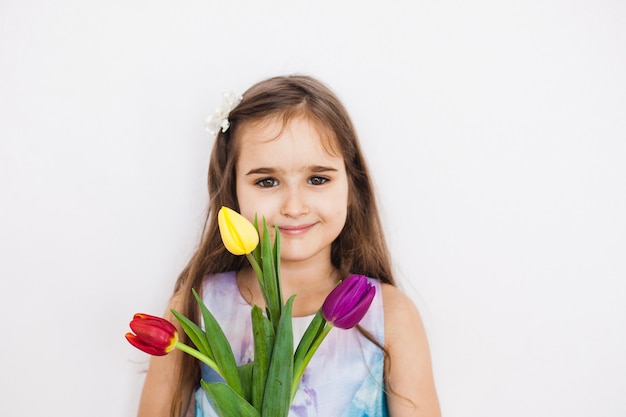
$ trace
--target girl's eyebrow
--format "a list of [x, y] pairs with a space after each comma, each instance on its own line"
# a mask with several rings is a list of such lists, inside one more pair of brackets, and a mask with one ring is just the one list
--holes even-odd
[[245, 175], [265, 174], [270, 174], [275, 172], [275, 170], [271, 168], [263, 167], [258, 167], [260, 168], [255, 168], [248, 171]]
[[316, 166], [310, 166], [306, 168], [308, 170], [312, 172], [337, 172], [338, 170], [337, 168], [324, 166], [314, 165]]
[[[278, 173], [282, 173], [284, 170], [270, 167], [257, 167], [259, 168], [254, 168], [248, 171], [245, 175], [268, 174]], [[315, 172], [315, 173], [328, 172], [337, 172], [338, 170], [337, 168], [325, 166], [317, 165], [308, 166], [303, 168], [302, 171]]]

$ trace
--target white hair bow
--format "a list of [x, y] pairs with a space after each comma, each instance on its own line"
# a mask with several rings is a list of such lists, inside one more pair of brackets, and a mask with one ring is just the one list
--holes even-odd
[[242, 96], [231, 91], [222, 93], [222, 102], [213, 114], [206, 119], [205, 124], [207, 131], [214, 135], [221, 129], [222, 132], [226, 132], [230, 126], [230, 123], [228, 117], [230, 113], [239, 103], [242, 99]]

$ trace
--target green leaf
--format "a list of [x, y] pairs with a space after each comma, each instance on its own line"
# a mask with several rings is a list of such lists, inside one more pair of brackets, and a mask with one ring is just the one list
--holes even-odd
[[251, 315], [254, 339], [254, 364], [252, 376], [252, 397], [251, 402], [256, 409], [261, 409], [265, 388], [274, 342], [274, 330], [272, 325], [267, 318], [262, 313], [261, 309], [255, 305], [252, 309]]
[[[294, 366], [294, 371], [292, 385], [291, 399], [295, 398], [296, 392], [304, 372], [308, 364], [319, 347], [327, 335], [332, 330], [333, 326], [324, 319], [319, 326], [317, 331], [310, 342], [306, 341], [309, 345], [305, 350], [304, 346], [296, 353], [297, 359], [297, 366]], [[312, 329], [311, 334], [315, 333]], [[307, 336], [308, 339], [311, 336]]]
[[283, 299], [282, 288], [280, 280], [280, 232], [277, 225], [274, 226], [275, 232], [275, 240], [273, 249], [274, 261], [274, 272], [275, 270], [274, 276], [276, 281], [277, 293], [278, 294], [277, 299], [280, 305], [282, 305]]
[[[262, 243], [260, 238], [259, 243], [250, 254], [247, 254], [246, 257], [258, 278], [258, 280], [262, 294], [265, 294], [264, 282], [263, 279], [262, 262], [261, 249]], [[260, 237], [258, 225], [258, 218], [257, 214], [255, 214], [253, 226], [256, 231], [257, 235]]]
[[320, 309], [313, 318], [302, 337], [299, 343], [294, 356], [294, 374], [297, 374], [312, 344], [322, 331], [326, 322]]
[[292, 318], [292, 306], [295, 294], [285, 304], [284, 311], [280, 318], [270, 365], [265, 391], [262, 410], [262, 415], [267, 416], [278, 417], [287, 416], [291, 401], [291, 395], [293, 372], [293, 341]]
[[206, 338], [206, 335], [199, 326], [198, 326], [192, 321], [180, 313], [173, 309], [171, 309], [172, 314], [173, 314], [180, 324], [184, 331], [199, 351], [213, 360], [215, 359], [213, 353], [209, 344]]
[[[262, 261], [261, 254], [261, 241], [260, 244], [254, 249], [253, 254], [256, 261], [258, 265], [261, 265]], [[258, 234], [260, 235], [259, 231], [258, 220], [257, 214], [255, 214], [254, 221], [254, 226], [257, 231]]]
[[242, 397], [235, 392], [232, 388], [225, 384], [220, 382], [212, 382], [208, 383], [203, 380], [202, 379], [201, 384], [210, 399], [215, 411], [222, 417], [260, 417], [259, 412]]
[[213, 353], [216, 364], [220, 368], [220, 372], [227, 384], [239, 395], [243, 395], [243, 391], [235, 359], [230, 345], [218, 322], [205, 305], [200, 297], [194, 289], [193, 294], [197, 301], [200, 307], [204, 321], [206, 338]]
[[252, 389], [253, 385], [252, 376], [254, 364], [254, 361], [245, 364], [238, 367], [239, 376], [242, 383], [244, 398], [250, 403], [252, 403]]
[[275, 257], [272, 250], [271, 240], [265, 219], [263, 219], [262, 256], [263, 284], [261, 287], [265, 287], [264, 295], [268, 316], [276, 331], [281, 314], [282, 300], [279, 296], [279, 289], [277, 285], [275, 262]]

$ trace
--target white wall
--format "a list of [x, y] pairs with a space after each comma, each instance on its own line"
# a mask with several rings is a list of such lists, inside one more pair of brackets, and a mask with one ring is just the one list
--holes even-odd
[[1, 0], [0, 5], [0, 330], [0, 416], [134, 416], [147, 358], [122, 338], [133, 312], [163, 313], [174, 280], [196, 243], [206, 199], [205, 177], [211, 140], [203, 129], [203, 118], [214, 110], [224, 89], [240, 91], [266, 76], [294, 72], [313, 74], [333, 86], [352, 113], [373, 170], [400, 279], [419, 304], [430, 335], [437, 383], [444, 414], [449, 417], [626, 416], [626, 167], [626, 3], [618, 1], [418, 1], [414, 2], [320, 1], [79, 1]]

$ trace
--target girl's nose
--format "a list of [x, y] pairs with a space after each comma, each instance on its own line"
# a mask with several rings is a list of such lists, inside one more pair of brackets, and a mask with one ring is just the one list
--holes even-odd
[[285, 216], [295, 218], [303, 215], [308, 213], [308, 207], [302, 194], [299, 190], [295, 189], [285, 190], [285, 193], [281, 209], [281, 214]]

